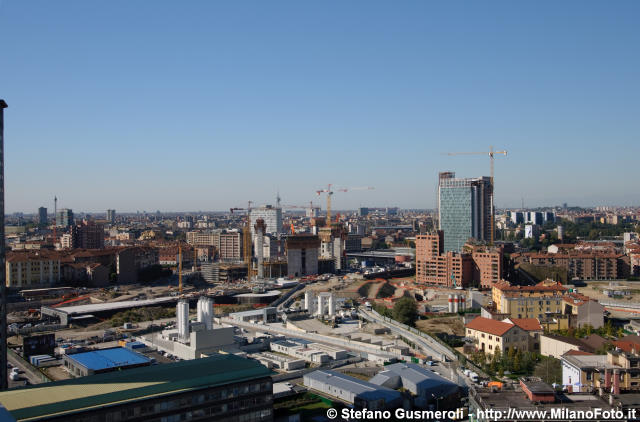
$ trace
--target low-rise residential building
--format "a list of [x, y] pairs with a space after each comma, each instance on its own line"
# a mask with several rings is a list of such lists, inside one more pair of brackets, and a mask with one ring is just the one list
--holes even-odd
[[517, 263], [527, 263], [537, 266], [551, 266], [560, 267], [566, 270], [568, 279], [591, 280], [615, 280], [629, 276], [629, 265], [625, 261], [625, 255], [611, 252], [602, 252], [595, 250], [569, 250], [556, 253], [534, 252], [529, 252], [521, 254], [513, 254], [512, 259]]
[[506, 282], [502, 282], [493, 286], [492, 291], [492, 299], [496, 312], [509, 315], [516, 318], [536, 318], [540, 319], [549, 314], [561, 314], [563, 309], [563, 297], [567, 289], [559, 283], [550, 280], [546, 280], [532, 286], [528, 286], [512, 285]]
[[467, 338], [473, 339], [475, 346], [477, 350], [483, 351], [487, 354], [493, 354], [497, 349], [504, 353], [511, 349], [526, 351], [530, 350], [530, 337], [527, 331], [515, 324], [478, 316], [465, 326], [465, 333]]
[[61, 270], [60, 259], [58, 255], [54, 253], [46, 253], [42, 251], [13, 252], [7, 252], [5, 275], [6, 279], [6, 286], [9, 288], [31, 288], [49, 286], [56, 284], [61, 280]]
[[527, 350], [532, 351], [540, 351], [540, 337], [543, 333], [543, 329], [540, 323], [537, 319], [533, 318], [524, 318], [520, 319], [516, 318], [509, 318], [504, 320], [504, 322], [511, 323], [519, 327], [528, 334], [528, 338], [529, 344]]
[[572, 292], [567, 294], [563, 298], [563, 314], [576, 316], [574, 326], [581, 327], [589, 325], [593, 328], [601, 328], [604, 324], [604, 307], [596, 301], [584, 295]]
[[553, 357], [559, 360], [565, 354], [570, 351], [576, 351], [589, 352], [581, 340], [576, 338], [549, 334], [541, 335], [540, 346], [540, 354], [543, 356]]
[[597, 355], [576, 351], [570, 351], [562, 356], [563, 385], [572, 392], [589, 392], [602, 391], [607, 393], [618, 394], [625, 392], [640, 392], [640, 356], [636, 351], [628, 352], [617, 349], [602, 355]]

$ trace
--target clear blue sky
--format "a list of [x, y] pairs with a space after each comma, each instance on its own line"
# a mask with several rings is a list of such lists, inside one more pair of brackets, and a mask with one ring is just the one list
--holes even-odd
[[34, 212], [41, 204], [53, 209], [53, 196], [58, 194], [59, 206], [81, 211], [122, 210], [220, 210], [243, 205], [250, 199], [258, 203], [273, 202], [278, 188], [285, 204], [305, 204], [318, 199], [314, 191], [330, 183], [342, 186], [375, 186], [377, 190], [335, 194], [336, 209], [366, 206], [434, 207], [437, 171], [452, 170], [465, 177], [489, 174], [488, 157], [444, 157], [446, 151], [486, 150], [490, 144], [510, 152], [496, 161], [496, 206], [540, 205], [594, 205], [605, 204], [640, 205], [638, 184], [640, 113], [640, 1], [633, 1], [306, 1], [34, 1], [0, 0], [0, 98], [6, 99], [6, 211]]

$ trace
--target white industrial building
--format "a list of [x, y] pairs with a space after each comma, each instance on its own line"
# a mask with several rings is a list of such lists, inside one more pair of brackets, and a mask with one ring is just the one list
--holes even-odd
[[303, 305], [305, 310], [308, 311], [309, 315], [315, 315], [319, 317], [327, 316], [333, 318], [336, 314], [336, 300], [333, 294], [329, 292], [320, 292], [315, 298], [312, 291], [308, 290], [305, 293]]
[[266, 323], [277, 322], [277, 309], [274, 307], [266, 307], [264, 308], [239, 312], [229, 314], [229, 318], [235, 321], [239, 322], [262, 323]]
[[213, 323], [213, 299], [206, 297], [201, 297], [197, 304], [197, 321], [189, 321], [189, 302], [181, 299], [176, 305], [176, 328], [167, 329], [159, 333], [153, 333], [137, 338], [142, 342], [151, 347], [186, 360], [200, 358], [209, 354], [220, 352], [233, 353], [240, 352], [234, 339], [234, 327], [224, 327]]
[[[414, 397], [414, 404], [419, 407], [426, 407], [434, 401], [434, 396], [445, 402], [451, 402], [459, 399], [459, 386], [453, 382], [444, 378], [432, 371], [412, 363], [395, 363], [387, 366], [370, 380], [371, 384], [379, 385], [394, 389], [398, 389], [402, 388], [411, 393]], [[443, 401], [438, 404], [442, 405]]]
[[328, 362], [332, 359], [327, 353], [313, 348], [307, 347], [307, 345], [296, 341], [288, 340], [283, 340], [270, 343], [270, 350], [276, 352], [299, 358], [312, 363], [322, 364]]
[[291, 371], [295, 370], [304, 369], [306, 365], [306, 361], [302, 359], [297, 359], [272, 353], [266, 352], [261, 352], [263, 353], [249, 356], [257, 360], [269, 369], [273, 369], [273, 368], [287, 371]]
[[317, 370], [303, 376], [304, 385], [309, 388], [330, 396], [335, 397], [341, 400], [354, 405], [355, 408], [360, 409], [376, 410], [391, 409], [402, 407], [403, 400], [400, 392], [346, 375], [338, 372], [325, 370]]

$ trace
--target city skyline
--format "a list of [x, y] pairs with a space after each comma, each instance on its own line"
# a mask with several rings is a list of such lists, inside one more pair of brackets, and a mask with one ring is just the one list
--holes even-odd
[[541, 3], [526, 5], [499, 1], [481, 5], [408, 2], [401, 6], [378, 2], [357, 2], [314, 5], [291, 2], [231, 4], [153, 2], [153, 6], [123, 2], [88, 6], [79, 1], [61, 4], [4, 2], [0, 7], [0, 33], [6, 41], [0, 92], [9, 105], [6, 111], [6, 212], [35, 212], [41, 205], [51, 209], [54, 194], [60, 198], [59, 206], [94, 212], [112, 208], [126, 210], [224, 210], [247, 202], [274, 203], [278, 189], [288, 205], [325, 204], [314, 192], [330, 183], [340, 186], [376, 186], [374, 191], [335, 195], [335, 209], [354, 209], [360, 206], [394, 206], [413, 209], [435, 208], [438, 172], [454, 171], [461, 177], [482, 177], [490, 173], [487, 157], [447, 157], [447, 151], [486, 151], [490, 145], [510, 152], [496, 161], [496, 208], [543, 205], [640, 205], [632, 174], [640, 147], [633, 134], [638, 133], [640, 58], [634, 53], [640, 34], [634, 18], [640, 10], [638, 2], [618, 2], [615, 8], [593, 2]]

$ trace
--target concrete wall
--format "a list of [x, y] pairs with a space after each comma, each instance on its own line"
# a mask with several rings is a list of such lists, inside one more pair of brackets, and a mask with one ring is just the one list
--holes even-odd
[[575, 345], [563, 342], [563, 341], [546, 336], [542, 335], [540, 338], [540, 352], [542, 356], [549, 356], [560, 360], [561, 356], [571, 350], [579, 350], [579, 347]]
[[599, 303], [591, 300], [578, 307], [578, 314], [577, 323], [578, 327], [589, 325], [596, 329], [602, 327], [604, 324], [604, 307]]

